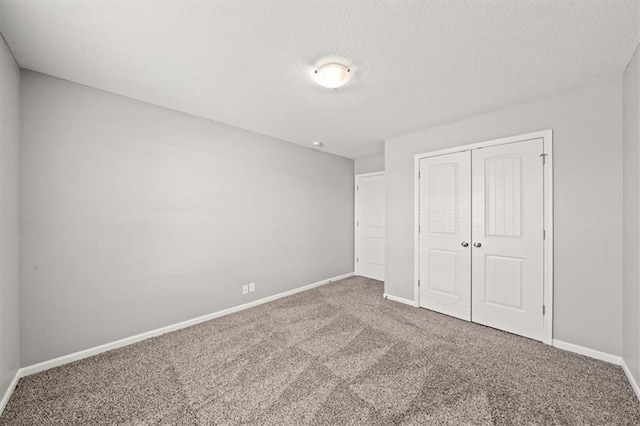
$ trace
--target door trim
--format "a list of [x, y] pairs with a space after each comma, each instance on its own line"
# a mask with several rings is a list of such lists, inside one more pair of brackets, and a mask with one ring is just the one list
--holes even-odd
[[543, 342], [552, 346], [553, 338], [553, 233], [553, 130], [547, 130], [470, 144], [429, 152], [414, 155], [414, 298], [413, 302], [414, 306], [419, 307], [419, 287], [418, 282], [420, 271], [419, 233], [418, 231], [420, 207], [419, 203], [420, 197], [419, 179], [420, 159], [488, 147], [526, 141], [536, 139], [543, 139], [543, 149], [545, 164], [543, 170], [543, 198], [545, 240], [543, 246], [543, 288], [545, 312], [543, 319]]
[[380, 172], [375, 172], [359, 174], [355, 174], [354, 185], [354, 223], [353, 221], [354, 229], [354, 255], [353, 259], [354, 267], [354, 274], [359, 275], [357, 258], [358, 260], [358, 193], [358, 185], [359, 179], [364, 178], [376, 176], [385, 175], [385, 170]]

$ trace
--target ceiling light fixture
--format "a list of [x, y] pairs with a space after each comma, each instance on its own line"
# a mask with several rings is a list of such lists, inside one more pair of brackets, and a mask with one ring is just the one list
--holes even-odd
[[336, 63], [330, 63], [321, 66], [314, 71], [314, 77], [316, 82], [322, 86], [328, 88], [337, 88], [342, 86], [348, 82], [351, 78], [351, 71], [347, 66]]
[[317, 141], [313, 141], [312, 144], [312, 146], [316, 148], [320, 148], [324, 146], [325, 145], [321, 142]]

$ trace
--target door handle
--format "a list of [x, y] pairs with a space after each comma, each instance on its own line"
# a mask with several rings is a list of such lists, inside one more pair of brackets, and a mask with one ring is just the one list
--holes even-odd
[[473, 245], [474, 247], [479, 248], [483, 245], [479, 242], [474, 242]]
[[469, 245], [469, 243], [465, 241], [464, 240], [461, 244], [462, 247], [468, 247]]

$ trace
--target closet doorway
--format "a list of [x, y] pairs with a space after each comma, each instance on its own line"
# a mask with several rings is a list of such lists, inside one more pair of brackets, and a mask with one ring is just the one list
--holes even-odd
[[552, 149], [552, 135], [551, 130], [417, 155], [415, 159], [416, 180], [415, 185], [416, 221], [415, 298], [419, 306], [442, 313], [548, 343], [552, 342]]

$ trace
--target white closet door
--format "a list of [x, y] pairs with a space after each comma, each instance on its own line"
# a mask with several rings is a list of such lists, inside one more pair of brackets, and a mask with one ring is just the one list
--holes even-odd
[[420, 215], [419, 252], [420, 306], [466, 320], [470, 320], [470, 297], [471, 285], [470, 278], [471, 196], [471, 157], [469, 151], [420, 159], [420, 184], [419, 207]]
[[356, 270], [355, 274], [383, 281], [385, 277], [385, 258], [384, 254], [385, 222], [385, 178], [383, 174], [368, 176], [357, 176], [357, 192], [356, 196], [357, 202], [357, 222], [356, 226], [357, 238]]
[[543, 139], [527, 141], [480, 149], [472, 151], [473, 184], [472, 321], [539, 340], [543, 339], [543, 165], [540, 155], [543, 151]]

